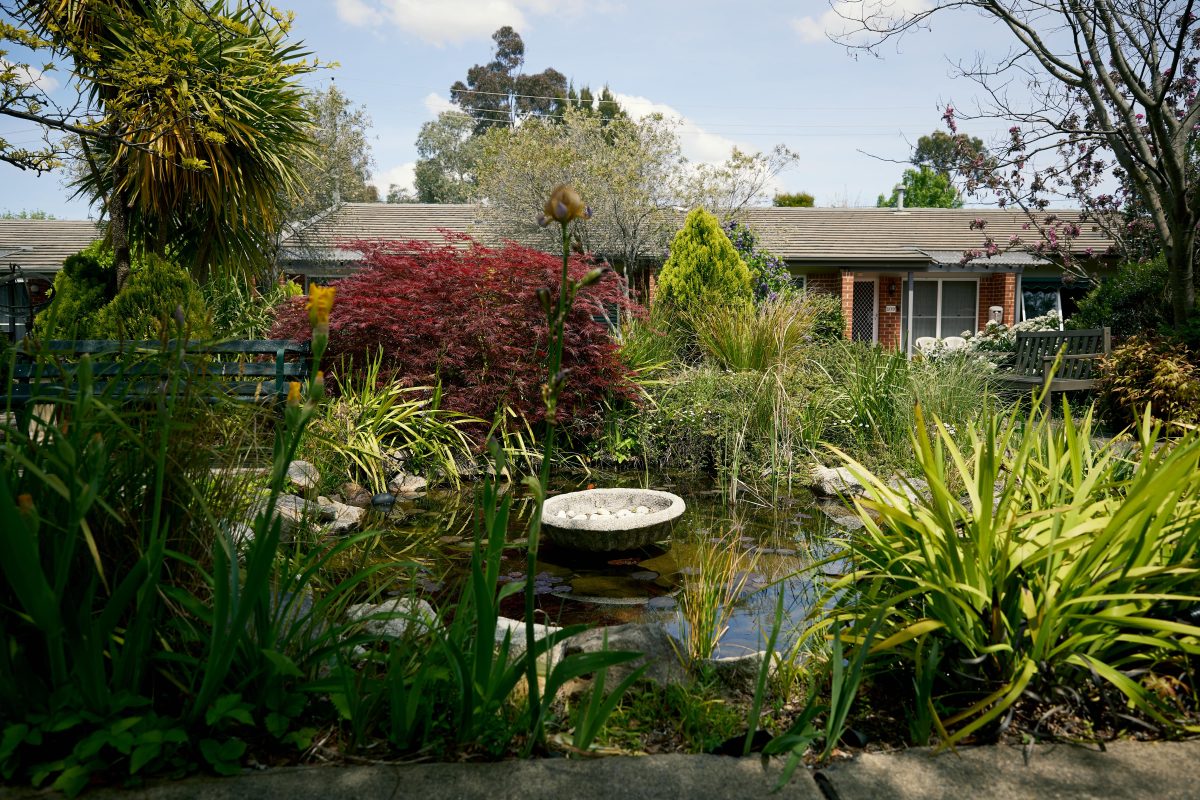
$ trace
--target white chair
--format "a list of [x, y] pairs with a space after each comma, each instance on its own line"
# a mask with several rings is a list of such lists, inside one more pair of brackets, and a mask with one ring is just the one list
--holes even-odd
[[962, 349], [966, 347], [967, 343], [965, 339], [959, 336], [948, 336], [950, 337], [945, 337], [941, 340], [943, 345], [946, 350], [950, 351]]
[[923, 336], [916, 339], [914, 343], [917, 350], [924, 354], [927, 354], [935, 349], [936, 349], [939, 340], [934, 337], [927, 336]]

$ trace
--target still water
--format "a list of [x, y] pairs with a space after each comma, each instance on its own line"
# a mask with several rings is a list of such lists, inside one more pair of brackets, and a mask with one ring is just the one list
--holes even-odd
[[[643, 474], [594, 476], [582, 482], [557, 481], [550, 494], [586, 489], [592, 486], [653, 488], [682, 496], [688, 509], [675, 523], [668, 541], [638, 550], [609, 553], [581, 553], [542, 543], [535, 581], [543, 622], [560, 625], [582, 622], [607, 625], [631, 622], [659, 622], [679, 638], [687, 632], [685, 593], [697, 591], [702, 580], [728, 585], [713, 562], [735, 562], [729, 574], [742, 586], [736, 601], [725, 605], [727, 614], [714, 656], [734, 656], [763, 649], [775, 619], [779, 592], [784, 594], [784, 615], [776, 648], [784, 649], [802, 632], [823, 580], [837, 571], [829, 566], [813, 567], [837, 548], [841, 534], [820, 510], [806, 489], [762, 495], [744, 491], [732, 502], [729, 493], [710, 481], [690, 477], [647, 480]], [[420, 586], [435, 603], [453, 598], [468, 563], [476, 525], [475, 492], [468, 487], [462, 491], [436, 490], [415, 500], [400, 501], [386, 521], [393, 552], [403, 548], [422, 559]], [[526, 568], [524, 547], [532, 501], [511, 487], [514, 497], [500, 580], [523, 580]], [[522, 615], [522, 599], [518, 596], [506, 600], [501, 612], [516, 619]]]

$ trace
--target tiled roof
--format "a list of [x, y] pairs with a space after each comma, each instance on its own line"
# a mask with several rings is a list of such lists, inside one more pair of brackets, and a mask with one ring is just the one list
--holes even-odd
[[357, 239], [443, 242], [442, 229], [486, 240], [487, 229], [482, 208], [473, 204], [416, 204], [344, 203], [336, 209], [325, 213], [302, 225], [296, 226], [282, 237], [281, 245], [287, 257], [304, 261], [306, 253], [317, 253], [319, 258], [338, 261], [345, 260], [354, 253], [337, 246]]
[[[904, 210], [868, 208], [755, 208], [748, 211], [746, 221], [759, 236], [759, 245], [777, 256], [793, 262], [847, 263], [864, 261], [877, 262], [928, 262], [930, 257], [919, 251], [961, 251], [981, 248], [986, 233], [1004, 248], [1014, 234], [1032, 245], [1040, 239], [1036, 228], [1024, 229], [1029, 219], [1023, 212], [985, 209], [937, 209], [917, 208]], [[1084, 224], [1079, 238], [1072, 243], [1072, 251], [1083, 252], [1090, 247], [1097, 254], [1104, 252], [1112, 242], [1091, 224]], [[985, 220], [984, 231], [970, 229], [975, 219]], [[1058, 211], [1060, 217], [1073, 220], [1078, 212]]]
[[65, 259], [102, 237], [103, 233], [94, 221], [81, 220], [0, 220], [0, 269], [5, 269], [14, 264], [28, 271], [42, 272], [58, 270]]
[[[1029, 218], [1020, 211], [965, 209], [785, 208], [748, 209], [745, 220], [758, 234], [761, 247], [791, 262], [829, 265], [929, 263], [932, 251], [953, 252], [982, 248], [985, 232], [1004, 248], [1014, 234], [1030, 244], [1038, 240], [1037, 230], [1024, 228]], [[295, 260], [309, 260], [318, 253], [318, 260], [352, 261], [354, 254], [336, 245], [357, 239], [442, 241], [441, 229], [468, 234], [486, 242], [495, 237], [490, 236], [485, 209], [472, 204], [409, 204], [347, 203], [283, 237], [283, 250]], [[1073, 244], [1074, 251], [1104, 253], [1111, 241], [1092, 225], [1084, 225], [1080, 236]], [[971, 223], [978, 218], [987, 222], [983, 231], [971, 229]], [[1059, 211], [1059, 217], [1074, 218], [1075, 211]]]

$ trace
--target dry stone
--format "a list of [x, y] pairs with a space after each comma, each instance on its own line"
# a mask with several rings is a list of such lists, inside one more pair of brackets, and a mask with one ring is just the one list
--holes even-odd
[[319, 471], [309, 462], [300, 460], [290, 462], [286, 475], [287, 480], [295, 487], [301, 491], [305, 492], [313, 490], [319, 485], [321, 478]]
[[846, 496], [863, 493], [865, 487], [846, 467], [828, 468], [818, 465], [812, 471], [809, 481], [809, 488], [816, 494], [823, 497], [831, 497]]
[[426, 491], [428, 484], [425, 478], [401, 471], [396, 473], [388, 483], [388, 491], [400, 498], [409, 498], [419, 496]]

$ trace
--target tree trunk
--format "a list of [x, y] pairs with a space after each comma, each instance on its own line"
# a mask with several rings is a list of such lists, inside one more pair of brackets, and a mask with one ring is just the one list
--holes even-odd
[[1174, 234], [1169, 245], [1164, 248], [1167, 263], [1172, 304], [1172, 316], [1175, 325], [1183, 325], [1196, 308], [1196, 290], [1194, 256], [1196, 237], [1194, 222], [1185, 221], [1175, 224]]

